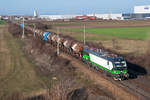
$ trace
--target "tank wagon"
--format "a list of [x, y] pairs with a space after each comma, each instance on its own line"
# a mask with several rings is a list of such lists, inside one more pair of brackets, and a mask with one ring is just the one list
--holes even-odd
[[50, 32], [44, 32], [43, 35], [43, 40], [47, 42], [48, 42], [48, 34], [49, 36]]
[[99, 71], [103, 71], [108, 74], [112, 76], [114, 80], [123, 80], [128, 78], [129, 76], [127, 68], [127, 65], [125, 59], [122, 58], [117, 55], [104, 51], [104, 50], [91, 47], [91, 48], [88, 46], [84, 46], [81, 42], [73, 40], [63, 36], [64, 35], [59, 35], [59, 37], [56, 33], [48, 32], [44, 32], [38, 29], [34, 30], [30, 28], [30, 31], [35, 32], [36, 36], [40, 36], [38, 37], [48, 43], [50, 43], [54, 46], [57, 46], [59, 44], [60, 49], [63, 49], [61, 50], [70, 54], [75, 57], [76, 57], [85, 62], [92, 67]]

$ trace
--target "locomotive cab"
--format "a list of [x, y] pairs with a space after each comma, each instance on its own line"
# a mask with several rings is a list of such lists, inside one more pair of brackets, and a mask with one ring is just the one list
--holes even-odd
[[115, 74], [115, 78], [113, 79], [118, 80], [122, 80], [129, 77], [128, 73], [127, 72], [127, 66], [126, 61], [122, 58], [116, 58], [114, 61], [114, 66], [113, 70]]

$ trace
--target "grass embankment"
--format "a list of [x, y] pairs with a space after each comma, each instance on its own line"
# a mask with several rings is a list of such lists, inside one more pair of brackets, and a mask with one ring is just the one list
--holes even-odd
[[[147, 36], [147, 33], [150, 32], [150, 27], [131, 27], [127, 28], [87, 28], [86, 31], [86, 36], [87, 40], [106, 40], [118, 38], [125, 39], [141, 40], [145, 40]], [[83, 33], [83, 29], [79, 28], [74, 28], [70, 29], [64, 29], [64, 30], [72, 32], [78, 32]], [[77, 36], [77, 34], [73, 36], [77, 37], [75, 38], [81, 38]]]
[[47, 78], [43, 76], [36, 72], [36, 67], [27, 57], [23, 52], [21, 48], [21, 41], [14, 38], [13, 37], [8, 31], [8, 29], [7, 25], [0, 25], [0, 98], [3, 97], [7, 97], [17, 92], [18, 93], [22, 93], [28, 95], [33, 93], [33, 91], [37, 91], [46, 88], [45, 84], [47, 84], [44, 82], [49, 82], [48, 80], [52, 79], [51, 78]]

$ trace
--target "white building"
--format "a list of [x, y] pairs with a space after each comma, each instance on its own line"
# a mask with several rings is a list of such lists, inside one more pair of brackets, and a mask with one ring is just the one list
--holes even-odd
[[96, 16], [97, 18], [109, 20], [109, 19], [116, 20], [123, 20], [122, 14], [114, 14], [110, 13], [108, 14], [89, 14], [86, 16]]
[[77, 17], [75, 16], [80, 16], [78, 15], [40, 15], [39, 18], [48, 20], [52, 21], [51, 20], [64, 19], [71, 19]]
[[[50, 20], [64, 19], [69, 19], [76, 18], [76, 16], [84, 16], [82, 15], [40, 15], [39, 18], [48, 20], [52, 21]], [[117, 20], [123, 20], [122, 14], [87, 14], [87, 16], [96, 16], [96, 17], [101, 19], [105, 19], [110, 20], [108, 19]]]
[[134, 6], [134, 13], [150, 13], [150, 5], [144, 5], [142, 6]]

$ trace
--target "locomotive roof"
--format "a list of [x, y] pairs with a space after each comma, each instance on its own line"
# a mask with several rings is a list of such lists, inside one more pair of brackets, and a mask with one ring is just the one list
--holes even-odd
[[97, 56], [105, 59], [113, 62], [114, 61], [122, 60], [123, 58], [116, 55], [112, 56], [111, 55], [110, 53], [106, 52], [102, 51], [104, 50], [98, 49], [96, 50], [102, 50], [98, 52], [97, 52], [87, 48], [84, 48], [83, 51], [93, 54]]

